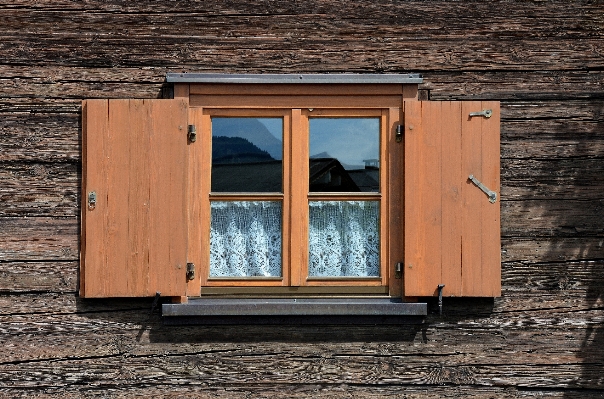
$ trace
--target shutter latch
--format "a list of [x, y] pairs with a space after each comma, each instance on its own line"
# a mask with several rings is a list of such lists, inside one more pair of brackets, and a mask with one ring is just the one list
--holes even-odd
[[194, 142], [196, 141], [196, 126], [194, 125], [188, 125], [188, 132], [187, 136], [189, 141], [193, 143]]
[[195, 267], [194, 263], [187, 263], [186, 273], [186, 277], [187, 281], [193, 280], [195, 276]]
[[488, 196], [490, 204], [491, 203], [495, 203], [497, 199], [497, 193], [489, 189], [482, 183], [472, 175], [469, 175], [468, 179], [482, 191]]
[[478, 112], [472, 112], [468, 115], [471, 117], [478, 116], [483, 116], [486, 118], [490, 118], [492, 114], [492, 110], [490, 109], [483, 109], [482, 111]]
[[88, 209], [90, 210], [94, 210], [96, 206], [97, 199], [97, 195], [95, 191], [93, 191], [88, 193]]

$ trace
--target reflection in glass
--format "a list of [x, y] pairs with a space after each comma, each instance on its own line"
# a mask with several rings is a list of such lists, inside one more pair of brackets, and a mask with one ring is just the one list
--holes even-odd
[[282, 192], [282, 156], [283, 122], [282, 118], [235, 118], [213, 117], [212, 122], [212, 157], [211, 192]]
[[379, 192], [379, 134], [380, 122], [379, 118], [310, 118], [310, 192]]
[[281, 277], [281, 245], [282, 208], [281, 203], [276, 201], [212, 201], [211, 206], [210, 258], [210, 277], [252, 277], [256, 276], [271, 277]]
[[379, 277], [379, 201], [309, 201], [309, 277]]

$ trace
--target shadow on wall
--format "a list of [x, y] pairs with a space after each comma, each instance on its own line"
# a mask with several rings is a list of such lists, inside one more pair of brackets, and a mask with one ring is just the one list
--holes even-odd
[[[509, 154], [507, 162], [520, 164], [511, 167], [505, 182], [518, 191], [517, 201], [509, 201], [507, 206], [519, 208], [507, 211], [505, 224], [512, 242], [518, 236], [527, 242], [526, 258], [518, 258], [525, 268], [523, 286], [536, 296], [543, 294], [544, 301], [550, 301], [543, 310], [551, 309], [545, 317], [550, 320], [546, 329], [562, 328], [565, 334], [557, 334], [557, 350], [575, 355], [577, 363], [566, 366], [567, 377], [553, 383], [566, 383], [566, 398], [591, 397], [604, 394], [604, 326], [602, 320], [604, 305], [604, 100], [573, 100], [561, 106], [557, 103], [543, 103], [542, 110], [526, 112], [535, 119], [521, 121], [531, 127], [528, 133], [510, 132], [512, 141], [517, 134], [523, 142], [513, 144], [514, 151], [528, 151], [514, 160], [515, 154]], [[512, 119], [520, 110], [509, 110]], [[572, 371], [575, 366], [580, 366], [580, 375]], [[564, 370], [552, 364], [552, 370]]]

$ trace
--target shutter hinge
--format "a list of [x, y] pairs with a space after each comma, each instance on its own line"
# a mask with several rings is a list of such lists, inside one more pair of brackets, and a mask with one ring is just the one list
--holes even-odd
[[194, 263], [187, 263], [186, 273], [186, 277], [187, 281], [193, 280], [195, 277], [195, 267]]
[[401, 142], [402, 140], [404, 128], [404, 125], [397, 125], [396, 130], [396, 132], [395, 136], [396, 142]]
[[401, 279], [402, 277], [402, 262], [398, 262], [397, 264], [396, 262], [395, 273], [395, 278], [397, 279]]
[[196, 135], [197, 137], [196, 130], [196, 126], [194, 125], [188, 125], [188, 131], [187, 135], [189, 142], [194, 143], [192, 142], [196, 142]]

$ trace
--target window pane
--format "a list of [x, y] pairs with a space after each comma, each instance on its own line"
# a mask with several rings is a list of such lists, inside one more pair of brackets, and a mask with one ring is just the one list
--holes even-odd
[[212, 159], [211, 192], [282, 192], [282, 154], [283, 122], [282, 118], [233, 118], [213, 117], [212, 122]]
[[362, 277], [379, 276], [379, 201], [310, 201], [309, 209], [309, 277]]
[[281, 276], [282, 207], [281, 202], [273, 201], [212, 201], [211, 207], [210, 258], [210, 277], [252, 277], [256, 276], [273, 277]]
[[379, 133], [380, 123], [379, 118], [312, 118], [309, 120], [310, 128], [310, 192], [379, 192]]

